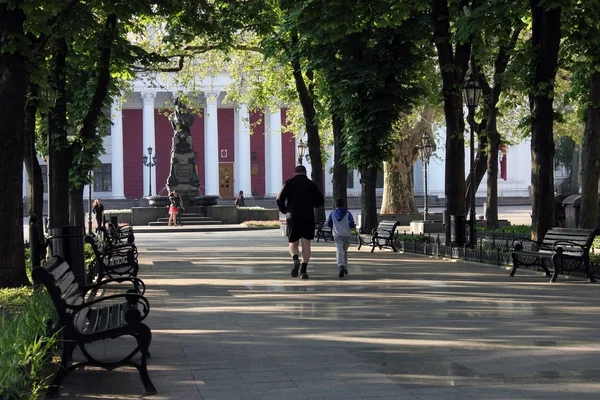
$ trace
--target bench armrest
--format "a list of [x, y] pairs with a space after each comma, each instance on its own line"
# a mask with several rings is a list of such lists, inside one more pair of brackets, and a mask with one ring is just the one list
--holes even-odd
[[136, 247], [132, 247], [128, 245], [122, 246], [112, 246], [106, 249], [101, 255], [108, 258], [115, 257], [126, 257], [129, 259], [130, 256], [132, 260], [137, 260], [138, 252]]
[[108, 306], [115, 304], [114, 300], [123, 299], [130, 305], [133, 306], [140, 304], [142, 305], [143, 314], [141, 314], [142, 320], [148, 315], [150, 310], [150, 306], [149, 302], [146, 297], [140, 294], [134, 293], [119, 293], [121, 294], [116, 294], [98, 298], [81, 304], [77, 306], [70, 306], [69, 308], [73, 309], [76, 314], [83, 312], [81, 311], [86, 312], [86, 310], [94, 306], [98, 306], [102, 307], [102, 302], [107, 302]]
[[535, 244], [541, 247], [542, 243], [528, 238], [515, 238], [517, 239], [513, 239], [512, 244], [513, 250], [519, 251], [523, 249], [523, 242], [526, 242], [531, 244]]
[[[558, 254], [562, 254], [564, 251], [563, 247], [560, 246], [562, 245], [569, 245], [569, 251], [573, 251], [580, 252], [583, 254], [587, 253], [588, 248], [577, 243], [566, 240], [557, 240], [553, 245], [553, 251], [557, 253]], [[572, 247], [577, 247], [575, 248]]]
[[145, 286], [144, 282], [140, 279], [136, 277], [118, 277], [114, 278], [104, 279], [97, 283], [92, 285], [82, 286], [81, 288], [84, 294], [92, 290], [106, 285], [112, 283], [120, 283], [127, 282], [132, 284], [136, 291], [136, 294], [144, 295], [145, 291]]

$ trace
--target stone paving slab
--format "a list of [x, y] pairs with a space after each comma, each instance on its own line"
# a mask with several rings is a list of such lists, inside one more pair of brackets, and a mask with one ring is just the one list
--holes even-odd
[[[310, 280], [290, 278], [291, 265], [285, 241], [276, 231], [247, 232], [136, 234], [141, 270], [152, 308], [146, 321], [154, 333], [148, 370], [159, 393], [150, 399], [393, 399], [401, 400], [462, 399], [597, 399], [600, 391], [599, 287], [573, 278], [550, 285], [543, 274], [521, 273], [511, 279], [508, 269], [387, 251], [350, 250], [349, 277], [339, 280], [335, 264], [335, 249], [331, 243], [313, 243], [313, 257], [309, 266]], [[91, 368], [71, 373], [65, 381], [61, 396], [66, 399], [143, 399], [143, 387], [134, 368], [122, 368], [111, 372]], [[94, 349], [108, 354], [127, 348], [128, 343], [109, 342]]]

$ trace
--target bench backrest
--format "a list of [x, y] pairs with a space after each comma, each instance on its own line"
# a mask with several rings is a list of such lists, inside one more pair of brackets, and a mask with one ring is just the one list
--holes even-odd
[[583, 229], [561, 228], [550, 228], [547, 232], [543, 240], [542, 245], [542, 249], [552, 249], [556, 242], [560, 242], [559, 246], [562, 247], [565, 252], [574, 251], [581, 252], [583, 247], [587, 252], [592, 245], [595, 237], [600, 233], [600, 230], [596, 229]]
[[32, 276], [35, 284], [43, 284], [46, 288], [57, 311], [62, 325], [64, 326], [71, 325], [73, 322], [74, 311], [69, 307], [76, 307], [80, 305], [84, 302], [84, 297], [79, 285], [75, 280], [75, 276], [71, 268], [68, 263], [58, 256], [53, 256], [43, 266], [39, 266], [33, 269]]
[[394, 233], [396, 229], [399, 224], [397, 221], [386, 220], [382, 220], [384, 221], [381, 221], [376, 229], [378, 236], [389, 237], [393, 236]]
[[102, 256], [102, 252], [100, 248], [101, 244], [98, 238], [98, 236], [92, 235], [86, 235], [84, 239], [84, 241], [90, 245], [94, 253], [95, 257], [97, 257], [97, 258]]

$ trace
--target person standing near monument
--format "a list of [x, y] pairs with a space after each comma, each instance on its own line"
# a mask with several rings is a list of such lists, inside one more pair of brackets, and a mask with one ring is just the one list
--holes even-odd
[[179, 208], [177, 204], [180, 204], [181, 200], [179, 196], [176, 191], [172, 191], [169, 195], [170, 204], [169, 211], [169, 217], [168, 226], [176, 226], [177, 224], [177, 219], [179, 212]]
[[[315, 232], [315, 225], [314, 208], [322, 206], [325, 201], [323, 194], [316, 184], [306, 176], [306, 168], [302, 165], [295, 166], [295, 176], [285, 182], [279, 193], [276, 200], [280, 212], [286, 215], [289, 252], [293, 260], [293, 268], [291, 272], [291, 277], [298, 277], [299, 269], [301, 279], [308, 279], [307, 267], [311, 254], [311, 242], [314, 238]], [[302, 263], [299, 258], [300, 252], [299, 248], [300, 240], [302, 244]]]
[[239, 207], [244, 207], [245, 205], [245, 201], [244, 194], [242, 190], [240, 190], [236, 198], [235, 197], [234, 205], [235, 205]]
[[103, 217], [104, 207], [100, 199], [96, 199], [93, 204], [92, 212], [95, 214], [95, 218], [97, 223], [96, 233], [98, 231], [103, 224]]

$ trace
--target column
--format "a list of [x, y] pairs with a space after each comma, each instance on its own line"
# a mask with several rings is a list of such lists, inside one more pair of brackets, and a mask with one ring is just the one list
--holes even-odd
[[[147, 149], [151, 146], [153, 150], [153, 154], [156, 154], [155, 137], [154, 101], [156, 96], [156, 92], [141, 92], [141, 95], [143, 103], [143, 139], [142, 156], [147, 154]], [[150, 174], [149, 168], [144, 166], [143, 167], [143, 174], [142, 195], [147, 195], [148, 193], [150, 175], [152, 175], [152, 193], [149, 195], [155, 195], [157, 191], [156, 182], [156, 174], [154, 169]]]
[[250, 137], [249, 114], [247, 105], [241, 105], [234, 112], [235, 116], [234, 125], [235, 134], [234, 143], [234, 189], [236, 195], [241, 189], [246, 197], [251, 195], [251, 171], [250, 148]]
[[112, 146], [111, 157], [112, 183], [112, 198], [125, 198], [124, 191], [124, 175], [123, 152], [123, 138], [122, 103], [122, 98], [114, 98], [111, 108], [111, 148]]
[[205, 92], [207, 105], [205, 111], [205, 128], [204, 132], [205, 138], [205, 163], [204, 167], [205, 175], [205, 195], [220, 195], [219, 186], [219, 159], [218, 136], [218, 124], [217, 109], [219, 92]]
[[279, 108], [268, 110], [265, 114], [265, 144], [266, 148], [265, 161], [266, 195], [275, 197], [278, 193], [283, 183], [282, 161], [281, 113]]

